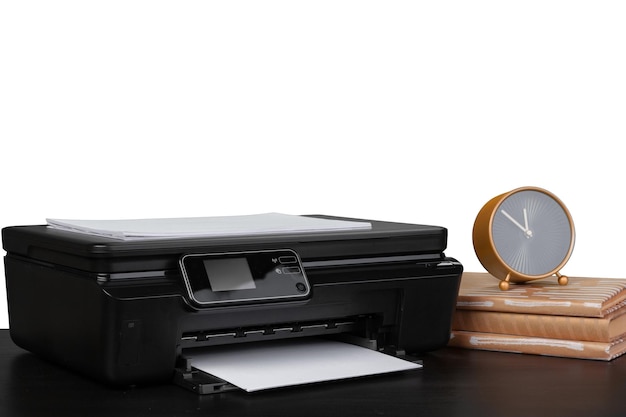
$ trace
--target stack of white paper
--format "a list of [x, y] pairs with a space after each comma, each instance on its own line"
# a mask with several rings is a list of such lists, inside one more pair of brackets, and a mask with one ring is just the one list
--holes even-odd
[[89, 234], [110, 237], [125, 240], [188, 237], [213, 237], [268, 234], [361, 230], [371, 229], [370, 222], [334, 220], [275, 213], [267, 213], [252, 215], [211, 217], [111, 220], [81, 220], [47, 219], [49, 227]]
[[421, 365], [404, 360], [362, 347], [340, 342], [321, 339], [297, 339], [280, 341], [251, 343], [211, 348], [199, 353], [194, 353], [190, 356], [192, 367], [215, 376], [249, 392], [280, 387], [357, 377], [421, 368]]

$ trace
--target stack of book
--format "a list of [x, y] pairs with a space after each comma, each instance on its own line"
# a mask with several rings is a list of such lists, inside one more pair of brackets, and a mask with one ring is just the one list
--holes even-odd
[[449, 346], [485, 350], [513, 352], [610, 361], [626, 352], [626, 279], [611, 279], [571, 277], [567, 286], [559, 286], [555, 279], [549, 278], [522, 284], [511, 284], [509, 291], [501, 291], [498, 287], [499, 280], [486, 273], [463, 273]]

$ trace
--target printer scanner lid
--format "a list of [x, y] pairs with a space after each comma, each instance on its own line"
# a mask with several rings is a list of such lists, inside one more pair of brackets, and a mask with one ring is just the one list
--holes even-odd
[[447, 231], [444, 227], [349, 218], [320, 215], [305, 215], [311, 217], [324, 219], [371, 222], [371, 229], [340, 231], [310, 232], [214, 237], [192, 237], [160, 239], [124, 240], [51, 228], [45, 225], [5, 227], [2, 231], [3, 247], [9, 254], [92, 272], [107, 273], [176, 268], [178, 261], [183, 254], [275, 249], [289, 248], [297, 252], [303, 261], [324, 260], [409, 254], [424, 254], [441, 255], [447, 244]]

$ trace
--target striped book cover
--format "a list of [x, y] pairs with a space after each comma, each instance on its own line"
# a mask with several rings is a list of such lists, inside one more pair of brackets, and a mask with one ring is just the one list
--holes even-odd
[[531, 354], [593, 360], [610, 361], [626, 353], [626, 341], [620, 339], [610, 342], [579, 341], [558, 339], [487, 333], [453, 330], [448, 346], [470, 349]]
[[569, 283], [565, 286], [558, 285], [555, 278], [548, 278], [520, 284], [511, 284], [509, 291], [501, 291], [498, 287], [499, 280], [487, 273], [479, 273], [465, 272], [462, 278], [456, 308], [462, 310], [470, 310], [569, 316], [588, 317], [604, 317], [614, 313], [626, 304], [626, 279], [599, 278], [585, 277], [569, 277]]
[[626, 337], [626, 307], [601, 318], [570, 316], [561, 316], [537, 314], [524, 314], [516, 313], [463, 310], [457, 309], [453, 318], [452, 329], [488, 333], [554, 338], [567, 340], [609, 342]]

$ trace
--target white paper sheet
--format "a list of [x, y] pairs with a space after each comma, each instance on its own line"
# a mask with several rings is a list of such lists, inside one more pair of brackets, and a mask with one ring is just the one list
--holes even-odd
[[60, 229], [83, 233], [110, 237], [125, 240], [189, 237], [214, 237], [248, 235], [311, 232], [358, 230], [372, 229], [370, 222], [334, 220], [276, 213], [266, 213], [253, 215], [184, 218], [137, 219], [115, 220], [83, 220], [47, 219], [48, 226]]
[[190, 356], [192, 367], [213, 375], [249, 392], [281, 387], [379, 374], [421, 368], [421, 365], [355, 345], [322, 339], [294, 339], [289, 340], [244, 344], [211, 348]]

